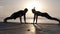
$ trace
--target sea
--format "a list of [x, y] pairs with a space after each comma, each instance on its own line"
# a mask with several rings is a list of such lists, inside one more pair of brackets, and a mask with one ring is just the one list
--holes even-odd
[[[37, 23], [51, 23], [58, 24], [59, 22], [54, 20], [50, 20], [46, 18], [38, 18]], [[18, 17], [15, 21], [14, 19], [7, 20], [7, 22], [15, 22], [20, 23], [20, 19]], [[31, 18], [32, 17], [27, 17], [26, 20], [27, 23], [33, 23], [33, 17]], [[7, 17], [0, 17], [0, 22], [4, 22], [4, 19]], [[24, 24], [24, 19], [22, 17], [22, 21]], [[34, 23], [36, 23], [35, 21]]]

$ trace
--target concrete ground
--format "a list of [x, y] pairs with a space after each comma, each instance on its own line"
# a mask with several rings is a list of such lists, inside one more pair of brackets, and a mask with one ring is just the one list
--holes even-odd
[[60, 34], [60, 25], [54, 24], [26, 24], [14, 23], [6, 23], [0, 22], [0, 34]]

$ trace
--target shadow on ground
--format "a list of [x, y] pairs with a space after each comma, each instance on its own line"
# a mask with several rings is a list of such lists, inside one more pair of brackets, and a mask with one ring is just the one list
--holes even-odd
[[[60, 26], [56, 24], [43, 24], [45, 23], [39, 24], [38, 22], [38, 24], [26, 23], [27, 24], [23, 23], [23, 24], [16, 22], [5, 22], [7, 23], [3, 22], [0, 22], [0, 34], [56, 34], [60, 34]], [[35, 30], [34, 31], [34, 29], [35, 29]], [[24, 32], [25, 33], [23, 33], [23, 32]]]

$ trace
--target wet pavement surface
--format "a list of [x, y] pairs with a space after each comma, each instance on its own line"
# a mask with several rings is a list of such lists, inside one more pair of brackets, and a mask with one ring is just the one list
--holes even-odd
[[51, 25], [47, 24], [26, 24], [14, 23], [0, 23], [0, 34], [60, 34], [60, 25], [55, 25], [57, 24], [53, 25], [55, 24], [49, 24]]

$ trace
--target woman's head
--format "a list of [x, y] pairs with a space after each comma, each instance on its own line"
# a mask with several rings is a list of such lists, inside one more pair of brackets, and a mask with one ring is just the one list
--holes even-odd
[[36, 10], [35, 9], [35, 6], [32, 10], [33, 14]]

